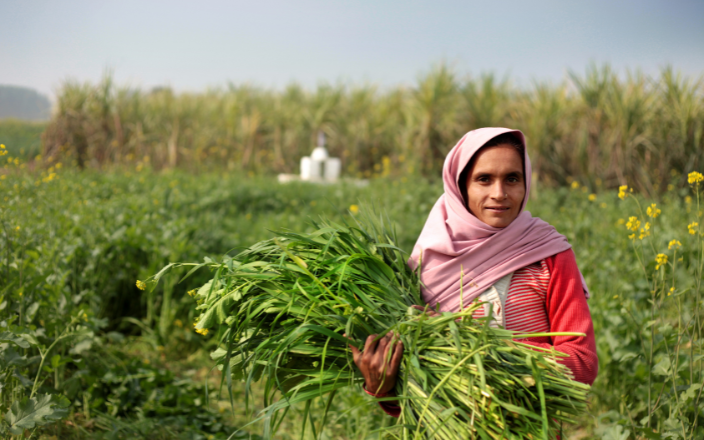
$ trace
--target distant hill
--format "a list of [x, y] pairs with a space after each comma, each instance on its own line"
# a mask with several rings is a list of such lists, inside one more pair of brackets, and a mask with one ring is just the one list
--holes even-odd
[[46, 96], [39, 93], [36, 90], [24, 87], [5, 85], [0, 85], [0, 119], [9, 118], [13, 118], [27, 120], [48, 120], [50, 116], [51, 104], [49, 100]]

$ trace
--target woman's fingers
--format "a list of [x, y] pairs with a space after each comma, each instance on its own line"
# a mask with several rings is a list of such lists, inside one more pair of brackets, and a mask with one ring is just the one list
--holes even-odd
[[395, 344], [394, 349], [389, 368], [390, 372], [397, 372], [400, 366], [400, 363], [402, 359], [404, 346], [402, 341], [400, 341]]
[[385, 362], [387, 349], [390, 344], [389, 344], [392, 337], [393, 336], [391, 332], [388, 332], [384, 337], [380, 339], [377, 347], [376, 352], [383, 356], [381, 360], [380, 358], [377, 363], [380, 364], [377, 366], [383, 366]]
[[440, 316], [440, 314], [430, 308], [427, 308], [427, 311], [425, 306], [416, 305], [412, 305], [413, 308], [422, 312], [425, 312], [428, 316], [432, 317], [436, 317]]
[[366, 358], [370, 358], [374, 353], [378, 344], [378, 341], [376, 340], [377, 336], [376, 334], [373, 334], [368, 336], [365, 342], [365, 344], [362, 355]]
[[[385, 371], [389, 372], [386, 368], [388, 364], [387, 359], [389, 359], [389, 351], [393, 349], [394, 345], [392, 339], [393, 335], [390, 331], [384, 338], [385, 344], [383, 350], [379, 348], [380, 355], [383, 356], [379, 359], [377, 367], [379, 368], [380, 375], [381, 373], [382, 375]], [[391, 338], [389, 337], [391, 334]]]
[[[353, 360], [357, 365], [361, 354], [358, 348], [350, 344], [348, 344], [348, 346], [352, 352], [353, 358]], [[343, 333], [343, 337], [347, 337], [347, 335]]]
[[398, 345], [397, 342], [398, 334], [394, 332], [389, 332], [391, 333], [387, 334], [388, 342], [383, 352], [383, 360], [381, 364], [381, 370], [382, 372], [386, 371], [386, 374], [394, 374], [395, 371], [393, 367], [393, 359], [396, 354], [395, 350]]

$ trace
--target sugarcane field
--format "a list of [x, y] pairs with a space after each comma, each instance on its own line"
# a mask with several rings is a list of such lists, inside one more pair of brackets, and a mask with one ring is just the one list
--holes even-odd
[[[630, 4], [647, 15], [623, 16], [620, 29], [596, 7], [563, 5], [553, 22], [517, 1], [509, 18], [496, 6], [287, 4], [239, 8], [221, 1], [201, 6], [144, 4], [141, 19], [121, 10], [115, 2], [36, 6], [0, 5], [0, 15], [16, 18], [5, 35], [18, 35], [8, 51], [7, 79], [0, 74], [0, 439], [68, 440], [704, 440], [704, 46], [696, 15], [704, 9], [691, 3], [676, 13], [657, 4]], [[55, 62], [50, 93], [30, 60], [36, 48], [57, 47], [67, 63]], [[544, 64], [564, 46], [574, 48], [556, 72], [540, 69], [522, 59], [522, 51]], [[399, 77], [391, 67], [431, 49], [433, 59]], [[77, 27], [37, 40], [50, 15]], [[558, 49], [521, 49], [517, 39], [542, 41], [550, 36]], [[473, 21], [466, 42], [457, 28], [475, 10], [489, 22]], [[481, 26], [501, 26], [514, 47], [491, 45], [503, 41]], [[568, 30], [572, 12], [601, 17]], [[521, 20], [561, 24], [553, 29], [517, 27]], [[664, 49], [687, 36], [687, 63], [677, 50]], [[107, 35], [118, 23], [131, 30], [119, 41]], [[68, 11], [81, 11], [95, 21], [81, 24]], [[359, 26], [377, 37], [344, 36]], [[671, 29], [656, 45], [645, 34]], [[294, 60], [302, 47], [311, 73]], [[476, 66], [462, 63], [484, 45]], [[232, 38], [229, 46], [217, 46], [211, 36]], [[262, 39], [246, 49], [238, 38]]]

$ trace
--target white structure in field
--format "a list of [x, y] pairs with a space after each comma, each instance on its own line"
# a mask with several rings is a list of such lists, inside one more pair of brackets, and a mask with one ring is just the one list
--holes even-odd
[[318, 145], [313, 151], [310, 157], [307, 156], [302, 158], [300, 164], [300, 179], [304, 181], [323, 182], [334, 182], [339, 179], [341, 168], [341, 162], [339, 158], [329, 157], [328, 153], [325, 147], [325, 134], [321, 131], [318, 135]]

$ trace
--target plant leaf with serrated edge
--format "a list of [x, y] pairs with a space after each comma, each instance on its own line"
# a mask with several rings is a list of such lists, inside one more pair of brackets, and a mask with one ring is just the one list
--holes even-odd
[[66, 397], [59, 395], [39, 395], [35, 398], [25, 398], [20, 401], [15, 401], [10, 408], [5, 417], [10, 426], [9, 431], [16, 435], [22, 434], [25, 429], [32, 429], [36, 426], [40, 426], [55, 422], [63, 418], [68, 415], [68, 407], [70, 403]]
[[30, 348], [30, 343], [24, 338], [20, 337], [20, 336], [10, 332], [2, 332], [0, 335], [0, 342], [10, 342], [15, 344], [22, 348]]

